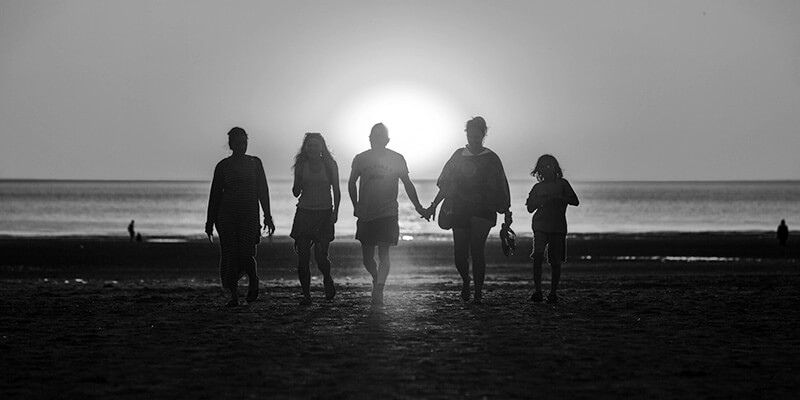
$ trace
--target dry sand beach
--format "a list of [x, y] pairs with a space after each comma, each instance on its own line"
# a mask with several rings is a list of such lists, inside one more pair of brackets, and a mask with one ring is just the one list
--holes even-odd
[[0, 239], [0, 370], [0, 393], [3, 398], [474, 398], [795, 398], [800, 391], [797, 361], [800, 357], [800, 247], [795, 239], [785, 253], [778, 247], [771, 233], [757, 234], [576, 235], [570, 238], [570, 262], [564, 267], [562, 296], [557, 306], [527, 302], [530, 292], [529, 239], [520, 239], [516, 257], [504, 258], [495, 237], [488, 244], [489, 267], [484, 306], [464, 304], [458, 296], [459, 279], [451, 263], [451, 241], [423, 240], [404, 242], [394, 249], [385, 307], [369, 306], [369, 277], [361, 266], [357, 242], [337, 239], [331, 249], [338, 294], [332, 302], [324, 301], [317, 272], [313, 306], [300, 306], [291, 243], [283, 237], [259, 245], [262, 298], [257, 302], [226, 309], [217, 276], [217, 247], [197, 240], [135, 243], [107, 238]]

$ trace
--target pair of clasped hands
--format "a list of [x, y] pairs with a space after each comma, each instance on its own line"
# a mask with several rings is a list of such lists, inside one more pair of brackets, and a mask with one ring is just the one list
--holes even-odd
[[420, 215], [420, 218], [424, 219], [429, 222], [433, 219], [435, 221], [435, 217], [436, 209], [437, 205], [432, 203], [428, 208], [423, 208], [420, 204], [420, 206], [415, 207], [416, 212]]

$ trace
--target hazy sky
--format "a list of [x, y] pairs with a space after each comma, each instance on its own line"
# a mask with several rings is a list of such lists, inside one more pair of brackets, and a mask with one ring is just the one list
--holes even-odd
[[393, 148], [406, 155], [413, 179], [434, 178], [455, 147], [465, 144], [464, 123], [472, 116], [483, 115], [490, 127], [486, 145], [499, 153], [510, 177], [524, 178], [540, 154], [553, 153], [561, 162], [567, 177], [575, 180], [800, 179], [800, 1], [593, 1], [156, 1], [0, 0], [0, 178], [139, 179], [210, 179], [216, 162], [227, 156], [226, 133], [232, 126], [242, 126], [250, 133], [250, 154], [262, 157], [269, 179], [290, 178], [290, 166], [305, 131], [323, 132], [346, 177], [353, 155], [368, 148], [369, 127], [382, 120], [389, 127]]

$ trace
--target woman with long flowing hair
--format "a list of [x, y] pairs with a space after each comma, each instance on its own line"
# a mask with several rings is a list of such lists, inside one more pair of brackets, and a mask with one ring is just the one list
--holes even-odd
[[314, 256], [318, 267], [323, 276], [324, 291], [327, 301], [335, 297], [335, 288], [331, 273], [331, 265], [328, 254], [330, 242], [334, 240], [334, 225], [337, 221], [341, 195], [340, 191], [338, 166], [327, 147], [324, 137], [319, 133], [306, 133], [293, 165], [294, 173], [293, 195], [299, 199], [290, 236], [295, 240], [294, 246], [298, 256], [298, 275], [302, 292], [301, 305], [311, 305], [310, 282], [311, 278], [310, 267], [311, 248], [314, 247]]

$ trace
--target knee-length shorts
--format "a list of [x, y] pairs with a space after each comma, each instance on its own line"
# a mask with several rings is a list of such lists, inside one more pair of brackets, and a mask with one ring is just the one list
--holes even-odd
[[533, 244], [533, 250], [531, 256], [533, 259], [533, 254], [540, 253], [545, 253], [548, 263], [562, 263], [566, 261], [566, 248], [566, 233], [561, 233], [534, 231]]

